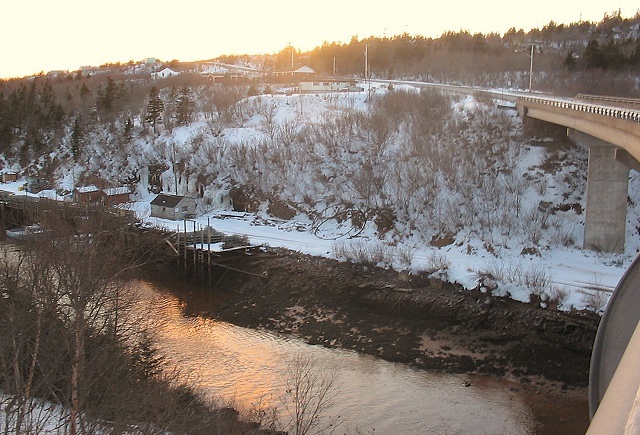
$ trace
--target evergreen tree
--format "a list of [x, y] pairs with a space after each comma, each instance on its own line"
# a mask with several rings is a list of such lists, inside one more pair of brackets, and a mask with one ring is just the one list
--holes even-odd
[[89, 88], [87, 86], [85, 82], [84, 81], [80, 89], [80, 96], [83, 98], [90, 94]]
[[162, 119], [162, 115], [164, 107], [164, 104], [159, 95], [159, 92], [156, 87], [152, 87], [150, 91], [148, 103], [147, 108], [147, 114], [145, 118], [146, 122], [150, 123], [153, 127], [154, 133], [157, 133], [157, 125]]
[[570, 71], [574, 71], [576, 68], [577, 64], [573, 51], [570, 51], [567, 55], [564, 62], [564, 66]]
[[75, 162], [79, 160], [81, 152], [81, 146], [82, 142], [83, 134], [80, 124], [79, 118], [76, 118], [74, 124], [71, 134], [72, 155]]
[[175, 123], [177, 119], [177, 104], [179, 95], [177, 90], [174, 85], [171, 87], [165, 106], [164, 104], [163, 120], [165, 128], [171, 131], [175, 127]]
[[98, 109], [108, 113], [112, 111], [114, 107], [116, 99], [118, 98], [118, 92], [117, 87], [114, 81], [108, 76], [106, 85], [101, 87], [98, 91], [97, 101], [97, 105]]
[[178, 97], [177, 104], [177, 121], [178, 125], [185, 125], [192, 121], [191, 120], [194, 110], [194, 102], [191, 93], [190, 89], [188, 87], [184, 87], [181, 91]]
[[9, 149], [13, 139], [13, 135], [12, 130], [14, 120], [13, 117], [13, 111], [10, 105], [10, 101], [7, 99], [0, 93], [0, 152], [4, 152]]

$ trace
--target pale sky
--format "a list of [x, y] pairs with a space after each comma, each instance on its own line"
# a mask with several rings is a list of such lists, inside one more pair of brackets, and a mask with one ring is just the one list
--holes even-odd
[[236, 2], [209, 0], [111, 0], [107, 2], [78, 0], [4, 0], [0, 11], [0, 78], [16, 77], [54, 70], [76, 70], [82, 66], [96, 66], [109, 62], [125, 62], [153, 57], [166, 61], [175, 59], [186, 61], [209, 59], [225, 54], [261, 54], [278, 52], [289, 44], [302, 51], [310, 50], [324, 42], [349, 42], [351, 37], [390, 36], [405, 33], [436, 38], [446, 31], [495, 32], [502, 34], [512, 27], [525, 30], [543, 26], [552, 20], [557, 23], [569, 23], [581, 20], [600, 21], [606, 12], [611, 13], [620, 9], [624, 17], [633, 17], [640, 6], [637, 0], [541, 0], [525, 2], [510, 0], [438, 0], [436, 6], [429, 0], [329, 0], [310, 2], [287, 0], [241, 0]]

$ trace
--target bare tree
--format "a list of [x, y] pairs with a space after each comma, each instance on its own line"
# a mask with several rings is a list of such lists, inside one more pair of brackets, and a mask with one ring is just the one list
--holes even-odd
[[296, 355], [290, 361], [284, 378], [286, 390], [282, 402], [285, 410], [290, 419], [283, 429], [289, 433], [300, 435], [308, 434], [314, 431], [318, 433], [332, 433], [342, 421], [339, 416], [325, 420], [321, 420], [332, 405], [339, 388], [337, 384], [337, 377], [336, 372], [322, 371], [310, 357], [302, 355]]
[[[134, 270], [148, 259], [149, 242], [138, 239], [130, 224], [107, 213], [89, 208], [75, 217], [68, 209], [66, 217], [51, 210], [41, 215], [41, 223], [51, 230], [50, 237], [25, 244], [14, 250], [6, 250], [0, 260], [0, 390], [7, 394], [0, 398], [4, 419], [0, 424], [6, 433], [37, 433], [50, 413], [41, 409], [58, 406], [59, 430], [70, 434], [133, 431], [137, 433], [192, 433], [196, 434], [227, 433], [224, 428], [236, 423], [234, 417], [219, 414], [174, 371], [166, 370], [161, 356], [155, 348], [151, 331], [144, 329], [135, 312], [135, 292], [126, 287]], [[49, 404], [35, 398], [49, 400]]]
[[49, 265], [52, 278], [46, 287], [56, 302], [57, 313], [69, 333], [65, 335], [70, 361], [69, 395], [70, 403], [70, 431], [72, 435], [79, 432], [85, 397], [90, 394], [91, 385], [86, 376], [88, 352], [87, 340], [91, 335], [118, 338], [123, 332], [124, 318], [123, 314], [131, 304], [123, 289], [130, 272], [141, 263], [141, 257], [137, 258], [127, 241], [126, 231], [128, 226], [108, 213], [96, 210], [73, 220], [65, 219], [52, 214], [45, 224], [52, 230], [52, 237], [43, 239], [34, 245], [31, 253], [34, 262]]

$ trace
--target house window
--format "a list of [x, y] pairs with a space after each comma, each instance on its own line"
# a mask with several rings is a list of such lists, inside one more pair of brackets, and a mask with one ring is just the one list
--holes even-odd
[[187, 206], [183, 206], [182, 209], [183, 212], [187, 212], [188, 211], [188, 207]]

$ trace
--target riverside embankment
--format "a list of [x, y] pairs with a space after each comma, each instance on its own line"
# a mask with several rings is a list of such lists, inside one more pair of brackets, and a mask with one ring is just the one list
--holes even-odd
[[587, 398], [586, 391], [591, 348], [599, 319], [597, 315], [587, 312], [567, 313], [497, 297], [429, 279], [426, 275], [413, 276], [369, 266], [345, 263], [279, 250], [271, 250], [248, 256], [240, 256], [232, 263], [235, 269], [251, 271], [250, 275], [228, 269], [218, 269], [214, 288], [209, 290], [189, 285], [180, 285], [179, 296], [185, 303], [185, 313], [214, 319], [253, 329], [271, 331], [297, 337], [308, 343], [330, 348], [350, 349], [360, 353], [430, 371], [483, 376], [516, 382], [514, 388], [530, 398], [528, 403], [535, 416], [537, 433], [583, 433], [588, 425]]

